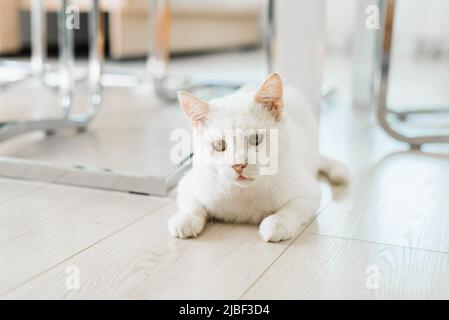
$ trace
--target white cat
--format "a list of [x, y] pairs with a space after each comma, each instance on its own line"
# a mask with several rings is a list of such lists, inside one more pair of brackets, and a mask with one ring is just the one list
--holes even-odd
[[[350, 175], [345, 166], [333, 160], [319, 155], [318, 144], [318, 121], [313, 111], [300, 93], [290, 88], [283, 89], [282, 81], [279, 74], [273, 72], [258, 89], [244, 88], [229, 96], [205, 102], [186, 92], [179, 92], [178, 97], [183, 110], [192, 123], [194, 139], [194, 165], [179, 182], [177, 199], [179, 212], [168, 220], [168, 230], [172, 236], [182, 238], [197, 237], [205, 227], [208, 216], [222, 221], [242, 223], [260, 223], [259, 232], [264, 240], [275, 242], [295, 237], [299, 232], [316, 214], [320, 203], [320, 188], [316, 178], [318, 172], [323, 172], [335, 183], [346, 183]], [[275, 171], [268, 174], [260, 174], [265, 164], [249, 162], [249, 150], [258, 153], [263, 144], [270, 152], [269, 159], [276, 162]], [[226, 163], [225, 156], [229, 156], [234, 162]], [[241, 139], [247, 142], [240, 145], [234, 141]], [[276, 132], [277, 136], [272, 136], [269, 132]], [[257, 130], [247, 134], [248, 129]], [[207, 129], [214, 129], [212, 135]]]

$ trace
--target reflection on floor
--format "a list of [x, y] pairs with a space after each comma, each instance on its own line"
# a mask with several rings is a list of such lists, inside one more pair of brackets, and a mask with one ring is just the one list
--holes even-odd
[[[327, 69], [339, 92], [332, 102], [324, 105], [321, 126], [322, 151], [349, 164], [353, 172], [353, 179], [347, 188], [331, 188], [323, 181], [323, 201], [318, 216], [300, 236], [293, 240], [275, 244], [267, 244], [260, 239], [255, 226], [214, 223], [208, 226], [203, 235], [193, 240], [170, 239], [166, 230], [167, 217], [177, 209], [171, 198], [152, 197], [27, 181], [0, 178], [0, 298], [280, 298], [350, 298], [361, 299], [384, 298], [449, 298], [449, 234], [449, 201], [446, 195], [449, 185], [449, 146], [427, 146], [423, 152], [408, 151], [406, 146], [390, 139], [377, 127], [371, 115], [351, 112], [349, 97], [349, 80], [338, 76], [344, 64], [334, 60]], [[162, 107], [161, 102], [147, 94], [128, 94], [119, 90], [110, 90], [106, 95], [106, 106], [90, 133], [82, 137], [55, 136], [44, 140], [37, 134], [3, 144], [0, 153], [28, 158], [50, 159], [54, 161], [93, 161], [89, 165], [100, 167], [111, 166], [136, 170], [155, 170], [144, 164], [160, 157], [162, 166], [166, 155], [164, 149], [148, 150], [144, 146], [160, 143], [173, 126], [186, 126], [175, 106]], [[208, 64], [200, 59], [193, 62], [176, 62], [180, 71], [187, 72]], [[252, 52], [236, 56], [250, 66], [258, 66]], [[79, 275], [79, 290], [67, 278]], [[151, 116], [155, 110], [161, 110], [165, 121]], [[146, 136], [135, 132], [147, 127], [151, 129]], [[230, 64], [237, 54], [232, 54], [226, 65]]]

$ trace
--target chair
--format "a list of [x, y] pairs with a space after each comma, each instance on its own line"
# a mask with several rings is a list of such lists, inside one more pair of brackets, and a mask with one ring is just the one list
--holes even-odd
[[386, 133], [395, 139], [410, 144], [412, 148], [419, 149], [423, 144], [430, 143], [449, 143], [449, 135], [407, 135], [398, 131], [388, 120], [388, 116], [392, 114], [398, 117], [401, 121], [406, 121], [408, 117], [412, 115], [435, 114], [445, 113], [449, 112], [449, 108], [429, 109], [419, 109], [404, 111], [395, 111], [392, 107], [387, 104], [390, 65], [391, 61], [391, 50], [393, 38], [394, 12], [395, 8], [395, 0], [380, 0], [381, 30], [377, 37], [376, 52], [376, 85], [374, 91], [376, 98], [377, 120]]
[[[92, 5], [92, 9], [89, 16], [89, 37], [90, 45], [88, 66], [89, 76], [89, 103], [88, 110], [84, 113], [73, 114], [71, 109], [72, 105], [74, 56], [73, 47], [73, 31], [66, 27], [66, 21], [68, 17], [66, 9], [69, 0], [62, 0], [58, 16], [58, 29], [60, 54], [59, 55], [58, 84], [59, 92], [59, 115], [53, 118], [24, 121], [19, 122], [15, 121], [0, 122], [0, 142], [4, 141], [21, 134], [33, 131], [40, 130], [50, 133], [65, 128], [74, 128], [81, 131], [84, 130], [89, 123], [99, 111], [101, 104], [101, 61], [97, 50], [99, 13], [98, 8], [98, 0], [93, 0]], [[31, 68], [30, 75], [38, 75], [41, 79], [45, 74], [45, 26], [45, 22], [42, 4], [42, 0], [33, 0], [32, 13], [33, 53], [31, 61]]]

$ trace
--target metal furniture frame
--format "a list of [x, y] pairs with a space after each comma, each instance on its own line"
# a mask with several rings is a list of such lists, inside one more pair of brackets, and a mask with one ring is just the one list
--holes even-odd
[[[69, 0], [61, 0], [61, 5], [58, 12], [58, 24], [59, 66], [57, 75], [59, 92], [59, 113], [56, 117], [37, 120], [0, 122], [0, 142], [7, 140], [22, 134], [34, 131], [44, 131], [49, 134], [59, 130], [73, 128], [83, 132], [100, 110], [102, 101], [102, 79], [103, 73], [102, 59], [104, 50], [101, 39], [99, 0], [92, 0], [92, 6], [89, 15], [89, 42], [88, 75], [89, 100], [87, 111], [83, 113], [72, 113], [74, 78], [74, 42], [73, 31], [65, 25], [70, 12], [66, 10], [70, 2]], [[148, 194], [165, 195], [174, 187], [184, 171], [190, 167], [189, 157], [178, 166], [172, 173], [165, 177], [159, 177], [107, 170], [94, 170], [82, 168], [59, 166], [31, 160], [17, 159], [0, 157], [0, 175], [10, 177], [84, 186], [115, 190]], [[37, 76], [46, 84], [45, 78], [47, 66], [45, 65], [46, 51], [46, 29], [45, 12], [43, 7], [42, 0], [32, 0], [32, 56], [31, 63], [24, 63], [7, 61], [7, 67], [24, 69], [28, 72], [25, 78]], [[167, 71], [168, 59], [168, 38], [156, 39], [152, 42], [154, 54], [148, 54], [148, 64], [152, 66], [156, 64], [160, 67], [155, 74], [155, 84], [157, 92], [161, 97], [168, 99], [174, 99], [176, 90], [168, 90], [165, 85], [168, 79]], [[158, 34], [161, 28], [168, 32], [169, 7], [168, 0], [149, 1], [156, 7], [151, 18], [153, 22], [151, 35]], [[139, 75], [129, 73], [118, 68], [114, 73], [139, 80]]]
[[32, 53], [30, 62], [23, 62], [11, 60], [0, 60], [0, 68], [5, 70], [6, 69], [18, 71], [22, 74], [22, 76], [5, 82], [0, 83], [0, 88], [6, 87], [10, 84], [21, 81], [33, 76], [39, 76], [42, 80], [45, 69], [49, 67], [45, 64], [46, 56], [46, 17], [45, 12], [43, 9], [43, 5], [42, 0], [31, 0], [31, 51]]
[[410, 144], [412, 148], [420, 148], [422, 144], [431, 143], [449, 143], [449, 135], [436, 135], [408, 136], [394, 128], [388, 120], [390, 114], [396, 115], [401, 120], [405, 120], [412, 115], [445, 113], [449, 112], [449, 108], [431, 109], [420, 109], [404, 111], [395, 111], [387, 104], [390, 66], [391, 60], [391, 51], [393, 36], [394, 14], [396, 0], [380, 0], [381, 30], [377, 38], [376, 85], [375, 89], [377, 116], [379, 123], [388, 135], [396, 139]]
[[[156, 93], [161, 99], [168, 101], [175, 101], [177, 98], [177, 90], [184, 90], [194, 91], [199, 89], [210, 88], [228, 89], [232, 90], [237, 89], [243, 84], [243, 81], [224, 81], [221, 79], [208, 79], [204, 81], [199, 80], [194, 77], [177, 79], [169, 75], [170, 53], [169, 48], [171, 11], [170, 6], [170, 0], [148, 0], [148, 5], [150, 9], [150, 13], [148, 16], [148, 32], [149, 36], [147, 45], [146, 68], [145, 72], [137, 72], [116, 66], [109, 66], [104, 69], [102, 75], [102, 87], [130, 87], [150, 81], [153, 85]], [[120, 82], [112, 80], [119, 78]]]
[[[89, 123], [99, 111], [101, 106], [101, 87], [100, 83], [101, 71], [101, 62], [97, 47], [99, 26], [98, 25], [99, 19], [98, 0], [93, 0], [92, 5], [92, 9], [89, 15], [89, 37], [90, 43], [88, 67], [89, 74], [88, 78], [89, 84], [89, 105], [86, 113], [79, 113], [75, 114], [71, 112], [73, 89], [74, 47], [73, 30], [66, 27], [66, 21], [69, 14], [65, 11], [69, 0], [60, 0], [62, 1], [58, 14], [58, 39], [60, 51], [59, 58], [59, 115], [56, 117], [37, 120], [0, 122], [0, 142], [4, 141], [18, 135], [33, 131], [41, 130], [51, 133], [58, 130], [68, 128], [74, 128], [83, 131]], [[31, 62], [31, 66], [32, 70], [30, 75], [38, 75], [43, 78], [45, 65], [45, 26], [44, 11], [42, 5], [42, 0], [33, 0], [32, 15], [34, 17], [32, 25], [33, 41], [33, 52]]]

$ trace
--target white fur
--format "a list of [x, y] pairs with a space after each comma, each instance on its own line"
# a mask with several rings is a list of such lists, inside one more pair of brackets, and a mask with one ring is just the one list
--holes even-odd
[[[300, 93], [290, 88], [285, 88], [283, 97], [284, 105], [279, 122], [277, 121], [270, 110], [254, 101], [255, 89], [247, 86], [243, 89], [225, 98], [213, 100], [208, 103], [209, 111], [204, 126], [220, 130], [231, 128], [278, 129], [279, 136], [278, 159], [278, 169], [275, 175], [259, 175], [257, 165], [249, 165], [243, 172], [255, 180], [249, 181], [236, 181], [238, 175], [229, 165], [215, 164], [216, 158], [209, 159], [212, 164], [194, 164], [181, 180], [178, 187], [178, 212], [168, 222], [169, 233], [174, 237], [185, 238], [198, 236], [205, 226], [208, 217], [228, 222], [260, 224], [259, 231], [264, 240], [275, 242], [295, 237], [300, 231], [316, 215], [320, 202], [320, 188], [316, 178], [318, 172], [322, 171], [338, 183], [346, 182], [349, 176], [345, 167], [328, 158], [320, 157], [318, 149], [318, 122], [311, 108]], [[210, 147], [214, 138], [203, 135], [201, 130], [194, 129], [195, 141], [202, 143], [203, 147]], [[194, 145], [194, 157], [198, 157], [197, 145]]]

